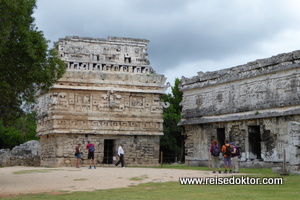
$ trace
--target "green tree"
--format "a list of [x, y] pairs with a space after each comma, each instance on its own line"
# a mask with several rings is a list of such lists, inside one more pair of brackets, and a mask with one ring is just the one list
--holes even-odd
[[36, 133], [36, 115], [33, 111], [33, 113], [26, 113], [21, 117], [16, 120], [15, 119], [15, 123], [9, 126], [4, 126], [2, 122], [0, 120], [0, 149], [5, 148], [10, 148], [10, 149], [18, 145], [28, 141], [31, 140], [36, 140], [37, 138], [35, 137]]
[[37, 92], [45, 92], [62, 76], [65, 71], [65, 64], [61, 61], [55, 48], [51, 49], [48, 48], [48, 42], [44, 37], [43, 32], [38, 30], [34, 23], [34, 18], [32, 17], [33, 11], [36, 7], [36, 0], [0, 0], [0, 86], [0, 91], [1, 95], [0, 102], [0, 120], [3, 126], [7, 126], [12, 124], [25, 113], [21, 105], [33, 103], [35, 101]]
[[167, 94], [162, 97], [162, 102], [169, 102], [170, 104], [169, 108], [164, 108], [163, 111], [164, 120], [163, 129], [164, 135], [160, 139], [160, 148], [163, 153], [163, 158], [164, 162], [173, 162], [177, 160], [184, 161], [184, 139], [182, 135], [181, 136], [182, 131], [182, 127], [177, 125], [181, 119], [181, 115], [182, 107], [180, 103], [182, 99], [182, 93], [179, 89], [180, 80], [176, 77], [174, 87], [172, 87], [172, 94]]

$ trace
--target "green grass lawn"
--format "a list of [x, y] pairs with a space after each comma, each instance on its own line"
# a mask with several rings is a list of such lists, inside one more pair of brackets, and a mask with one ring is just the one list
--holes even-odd
[[[277, 178], [282, 177], [284, 181], [282, 185], [182, 185], [178, 182], [157, 183], [149, 183], [131, 187], [129, 188], [101, 190], [90, 192], [76, 192], [70, 193], [56, 194], [46, 194], [24, 195], [15, 197], [9, 199], [65, 199], [76, 200], [82, 199], [87, 200], [104, 199], [139, 199], [143, 200], [150, 199], [181, 199], [179, 200], [188, 199], [195, 199], [208, 200], [215, 199], [246, 200], [250, 199], [261, 200], [300, 200], [300, 176], [295, 175], [283, 176], [272, 173], [271, 169], [240, 169], [240, 173], [248, 173], [247, 177], [264, 178], [264, 177], [271, 178]], [[186, 170], [186, 169], [199, 170], [209, 170], [208, 168], [202, 167], [186, 167], [182, 165], [167, 165], [162, 168], [170, 168]]]

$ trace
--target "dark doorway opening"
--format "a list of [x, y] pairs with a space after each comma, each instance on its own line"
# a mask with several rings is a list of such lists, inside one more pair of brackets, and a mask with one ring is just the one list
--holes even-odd
[[217, 136], [218, 146], [222, 147], [225, 143], [225, 128], [217, 128]]
[[103, 163], [106, 164], [113, 164], [113, 160], [114, 150], [113, 152], [114, 146], [114, 140], [106, 139], [104, 141], [104, 154]]
[[261, 159], [261, 144], [260, 127], [258, 126], [250, 126], [248, 127], [249, 139], [249, 157], [251, 160], [256, 159]]

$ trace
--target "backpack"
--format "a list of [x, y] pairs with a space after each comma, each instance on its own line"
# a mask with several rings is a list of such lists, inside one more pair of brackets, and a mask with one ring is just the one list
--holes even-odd
[[95, 148], [94, 145], [91, 144], [89, 147], [89, 152], [91, 152], [89, 153], [94, 152]]
[[231, 156], [231, 152], [232, 150], [229, 144], [227, 147], [225, 144], [226, 150], [224, 154], [224, 155]]
[[211, 153], [213, 156], [218, 157], [220, 153], [220, 150], [218, 146], [214, 146]]

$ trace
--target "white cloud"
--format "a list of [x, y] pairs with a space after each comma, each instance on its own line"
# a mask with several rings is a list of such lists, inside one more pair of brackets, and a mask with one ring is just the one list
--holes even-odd
[[268, 40], [262, 41], [261, 44], [260, 44], [263, 51], [264, 52], [269, 54], [270, 55], [275, 55], [281, 53], [285, 53], [290, 52], [295, 50], [299, 50], [300, 44], [300, 39], [299, 41], [300, 35], [300, 28], [298, 31], [297, 29], [291, 30], [287, 29], [279, 33], [273, 37]]

